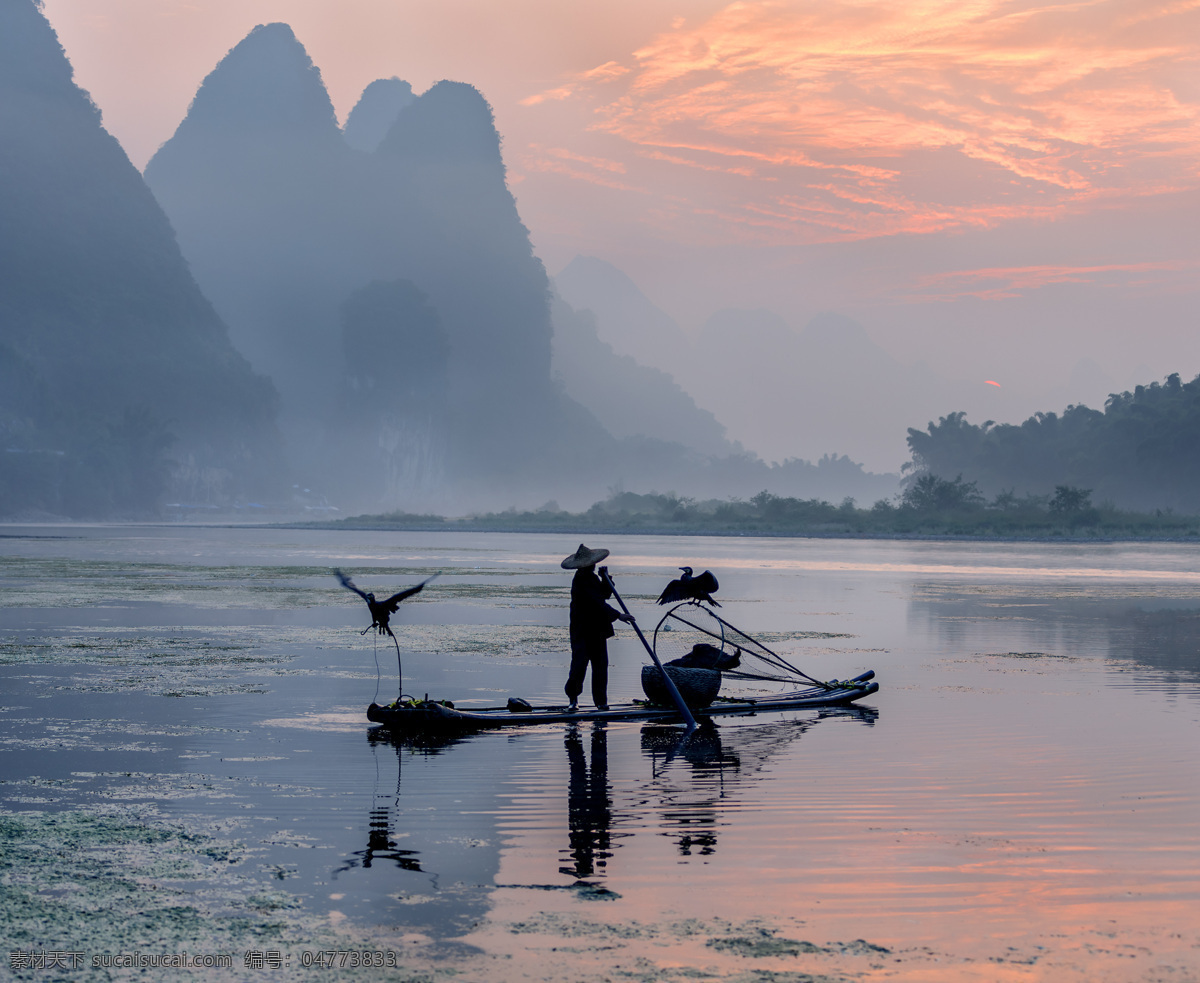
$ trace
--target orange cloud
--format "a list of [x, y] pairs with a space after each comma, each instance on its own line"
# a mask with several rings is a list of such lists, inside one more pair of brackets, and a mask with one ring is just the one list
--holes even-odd
[[695, 192], [697, 207], [713, 208], [712, 196], [725, 198], [715, 210], [750, 220], [787, 202], [770, 225], [776, 240], [802, 242], [995, 225], [1030, 217], [1200, 186], [1200, 0], [1148, 4], [1143, 0], [1080, 0], [1066, 5], [1039, 0], [867, 0], [747, 0], [730, 5], [702, 23], [669, 31], [634, 52], [624, 64], [609, 62], [570, 81], [570, 98], [590, 105], [593, 139], [610, 138], [640, 148], [642, 159], [660, 167], [726, 170], [770, 180], [762, 186], [709, 185]]
[[1119, 281], [1141, 283], [1127, 274], [1175, 273], [1198, 266], [1192, 261], [1162, 261], [1084, 266], [1044, 265], [952, 271], [930, 275], [920, 279], [914, 300], [955, 300], [967, 297], [982, 299], [1005, 299], [1018, 296], [1027, 291], [1057, 284], [1071, 284]]

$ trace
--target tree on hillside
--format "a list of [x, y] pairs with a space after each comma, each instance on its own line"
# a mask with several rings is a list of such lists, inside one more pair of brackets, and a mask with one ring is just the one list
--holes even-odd
[[343, 456], [342, 473], [355, 475], [363, 496], [393, 507], [413, 495], [435, 492], [444, 480], [448, 375], [450, 347], [439, 316], [424, 293], [406, 279], [388, 281], [374, 281], [351, 294], [341, 307], [342, 340], [346, 366], [342, 402], [345, 433], [339, 444]]
[[445, 397], [450, 348], [438, 314], [426, 297], [411, 281], [402, 280], [374, 281], [351, 294], [341, 307], [342, 343], [346, 363], [347, 401], [350, 410], [412, 410], [422, 405], [436, 411]]

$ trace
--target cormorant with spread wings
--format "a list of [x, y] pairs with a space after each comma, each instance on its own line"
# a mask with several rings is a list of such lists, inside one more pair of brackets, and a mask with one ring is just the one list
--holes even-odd
[[413, 587], [400, 591], [381, 601], [377, 600], [374, 593], [362, 591], [356, 584], [338, 568], [334, 572], [342, 585], [360, 596], [367, 604], [373, 619], [371, 626], [359, 633], [364, 634], [374, 628], [380, 635], [385, 633], [395, 638], [389, 624], [389, 617], [397, 612], [400, 602], [421, 591], [425, 585], [439, 575], [435, 574]]
[[686, 601], [704, 601], [715, 606], [721, 605], [710, 596], [719, 588], [718, 581], [710, 571], [705, 571], [698, 576], [693, 576], [692, 567], [679, 567], [683, 574], [680, 578], [670, 582], [660, 596], [657, 603], [661, 605]]
[[398, 640], [390, 628], [389, 620], [391, 615], [396, 613], [401, 602], [419, 592], [432, 580], [440, 574], [435, 574], [413, 587], [398, 592], [383, 600], [377, 600], [373, 592], [363, 592], [353, 581], [340, 570], [335, 568], [334, 572], [342, 586], [359, 595], [367, 604], [373, 620], [371, 625], [359, 633], [363, 635], [375, 628], [378, 635], [387, 634], [392, 638], [396, 648], [397, 656], [400, 696], [403, 699], [403, 678], [401, 658]]

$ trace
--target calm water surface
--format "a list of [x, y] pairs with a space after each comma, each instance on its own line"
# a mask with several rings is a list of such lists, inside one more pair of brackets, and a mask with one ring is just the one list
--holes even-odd
[[[683, 743], [679, 728], [634, 723], [557, 725], [481, 734], [435, 744], [390, 741], [366, 725], [365, 704], [396, 694], [396, 652], [361, 634], [366, 608], [329, 573], [341, 565], [367, 590], [390, 592], [438, 570], [443, 575], [397, 616], [406, 691], [483, 707], [520, 695], [534, 702], [562, 702], [569, 576], [558, 565], [579, 537], [128, 527], [7, 527], [0, 541], [0, 817], [11, 817], [3, 873], [10, 950], [80, 949], [80, 940], [54, 936], [92, 887], [37, 889], [37, 857], [14, 849], [18, 839], [53, 835], [55, 817], [119, 817], [235, 845], [221, 877], [126, 871], [132, 853], [105, 853], [98, 877], [175, 892], [177, 906], [258, 912], [388, 947], [408, 969], [475, 979], [989, 980], [1200, 980], [1200, 547], [1188, 545], [1012, 545], [730, 538], [604, 537], [617, 584], [644, 628], [659, 620], [652, 601], [681, 564], [717, 573], [724, 615], [821, 679], [876, 669], [882, 690], [858, 709], [727, 718]], [[627, 627], [610, 643], [612, 700], [637, 698], [644, 653]], [[230, 978], [273, 978], [243, 964], [254, 939], [229, 936], [217, 937], [238, 956]]]

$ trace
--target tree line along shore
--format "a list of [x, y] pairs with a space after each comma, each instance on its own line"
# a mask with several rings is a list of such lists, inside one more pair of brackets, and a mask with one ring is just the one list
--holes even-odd
[[616, 492], [582, 512], [567, 512], [551, 502], [535, 510], [510, 509], [455, 518], [400, 512], [356, 516], [316, 524], [327, 528], [380, 530], [599, 533], [883, 538], [892, 537], [927, 537], [1085, 541], [1092, 540], [1129, 540], [1200, 541], [1200, 517], [1166, 511], [1140, 512], [1120, 509], [1106, 503], [1093, 504], [1091, 490], [1059, 485], [1053, 495], [1017, 495], [1009, 490], [986, 500], [974, 482], [926, 474], [918, 476], [899, 497], [860, 508], [850, 497], [837, 504], [823, 500], [782, 497], [764, 491], [750, 498], [700, 501], [675, 494]]

